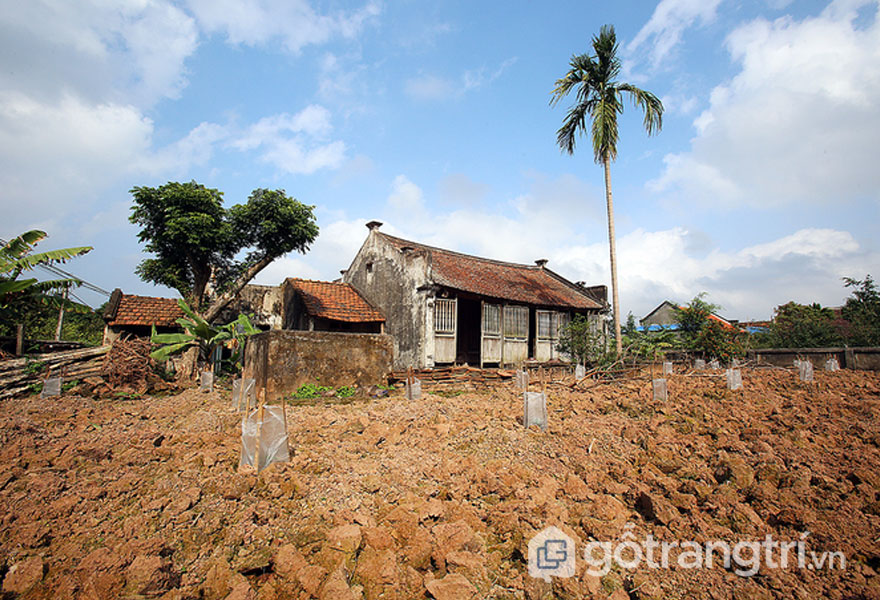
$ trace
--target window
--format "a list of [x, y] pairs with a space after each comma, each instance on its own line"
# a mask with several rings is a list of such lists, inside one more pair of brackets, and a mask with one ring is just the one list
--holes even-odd
[[501, 337], [501, 305], [485, 304], [483, 305], [482, 330], [485, 337]]
[[528, 322], [529, 310], [527, 306], [504, 306], [504, 338], [528, 339]]
[[559, 339], [564, 331], [566, 330], [569, 325], [571, 321], [571, 314], [566, 312], [558, 313], [558, 320], [555, 338]]
[[456, 299], [436, 299], [434, 305], [434, 330], [436, 335], [446, 335], [450, 336], [455, 334], [456, 316]]
[[536, 311], [537, 319], [537, 337], [541, 340], [548, 340], [551, 338], [553, 314], [549, 311]]

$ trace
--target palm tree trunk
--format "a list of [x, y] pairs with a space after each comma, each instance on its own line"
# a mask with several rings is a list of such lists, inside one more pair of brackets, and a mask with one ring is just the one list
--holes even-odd
[[609, 242], [611, 277], [614, 331], [617, 357], [621, 357], [622, 351], [619, 298], [618, 291], [616, 249], [613, 205], [611, 185], [610, 162], [609, 158], [606, 154], [603, 160], [605, 184]]

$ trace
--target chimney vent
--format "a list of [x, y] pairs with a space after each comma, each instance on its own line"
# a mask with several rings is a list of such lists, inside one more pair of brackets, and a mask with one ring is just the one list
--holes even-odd
[[537, 259], [539, 260], [535, 260], [535, 264], [540, 268], [544, 268], [548, 261], [548, 259]]
[[366, 226], [370, 231], [377, 230], [383, 225], [383, 223], [379, 221], [374, 220], [367, 223], [366, 222]]

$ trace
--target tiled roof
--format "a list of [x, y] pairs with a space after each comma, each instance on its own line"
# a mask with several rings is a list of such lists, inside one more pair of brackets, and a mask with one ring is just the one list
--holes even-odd
[[386, 320], [379, 311], [374, 308], [349, 284], [344, 283], [317, 281], [294, 278], [289, 278], [285, 281], [299, 293], [303, 300], [308, 314], [315, 317], [339, 321], [362, 323], [373, 322], [382, 322]]
[[120, 294], [114, 314], [104, 316], [107, 324], [113, 326], [145, 326], [170, 327], [177, 326], [176, 319], [186, 317], [178, 305], [176, 299]]
[[545, 267], [517, 264], [482, 258], [420, 244], [376, 232], [398, 249], [408, 248], [428, 253], [430, 256], [434, 283], [450, 288], [502, 300], [564, 308], [589, 309], [600, 309], [604, 306], [589, 294]]

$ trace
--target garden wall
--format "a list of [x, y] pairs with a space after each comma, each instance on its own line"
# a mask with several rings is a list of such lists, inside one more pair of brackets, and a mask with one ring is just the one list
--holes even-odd
[[384, 384], [391, 371], [393, 358], [393, 344], [391, 336], [384, 334], [368, 334], [310, 331], [272, 330], [249, 337], [245, 348], [244, 375], [255, 379], [258, 392], [265, 388], [267, 401], [293, 392], [308, 383], [337, 388], [342, 386]]
[[754, 360], [760, 364], [767, 364], [784, 367], [790, 367], [795, 359], [810, 360], [817, 369], [824, 367], [824, 363], [830, 358], [836, 358], [842, 368], [880, 371], [880, 347], [844, 348], [834, 347], [830, 348], [771, 349], [757, 349], [748, 351], [748, 359]]

